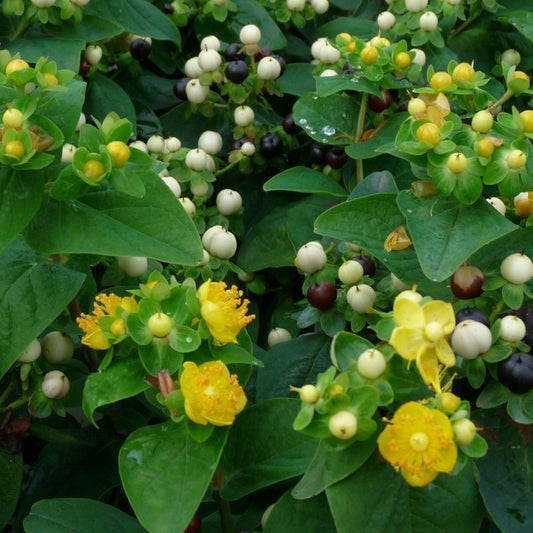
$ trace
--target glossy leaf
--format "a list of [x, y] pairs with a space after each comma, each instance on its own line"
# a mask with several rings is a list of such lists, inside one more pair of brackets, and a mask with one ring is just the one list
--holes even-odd
[[23, 475], [23, 461], [22, 454], [12, 454], [0, 447], [0, 529], [4, 530], [16, 508], [20, 493]]
[[196, 511], [212, 479], [227, 437], [227, 429], [217, 427], [209, 439], [201, 443], [196, 441], [188, 434], [186, 425], [169, 422], [160, 425], [143, 427], [130, 434], [119, 453], [119, 469], [125, 491], [139, 521], [152, 533], [174, 533], [185, 529]]
[[346, 197], [347, 194], [344, 188], [330, 178], [322, 173], [307, 167], [298, 166], [288, 169], [273, 177], [264, 184], [263, 188], [266, 192], [273, 191], [288, 191], [312, 194], [319, 194], [337, 197]]

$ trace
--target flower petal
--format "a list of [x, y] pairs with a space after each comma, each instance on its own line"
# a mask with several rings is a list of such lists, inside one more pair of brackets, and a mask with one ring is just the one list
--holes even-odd
[[416, 358], [417, 367], [425, 383], [431, 385], [438, 383], [438, 379], [440, 368], [439, 361], [433, 344], [429, 343], [426, 343], [419, 352]]
[[455, 315], [451, 304], [436, 300], [432, 300], [421, 307], [424, 315], [425, 323], [428, 324], [432, 322], [438, 322], [443, 328], [445, 336], [452, 333], [455, 327]]
[[402, 475], [408, 484], [412, 486], [418, 487], [422, 487], [427, 485], [433, 481], [437, 476], [438, 472], [432, 469], [422, 467], [417, 469], [411, 473], [405, 469], [401, 469]]
[[435, 348], [436, 354], [439, 360], [444, 366], [449, 367], [454, 366], [456, 361], [455, 355], [453, 351], [448, 342], [444, 339], [439, 339], [435, 344]]
[[100, 350], [105, 350], [109, 349], [111, 345], [109, 341], [103, 334], [103, 330], [99, 327], [90, 333], [84, 336], [81, 340], [82, 344], [89, 346], [93, 349]]
[[417, 328], [402, 326], [394, 329], [391, 336], [389, 343], [396, 351], [400, 355], [405, 359], [410, 360], [415, 360], [420, 349], [426, 342], [422, 330]]
[[406, 326], [416, 328], [423, 328], [425, 324], [424, 315], [421, 308], [418, 304], [408, 297], [402, 297], [399, 295], [394, 302], [393, 313], [395, 322], [400, 326]]

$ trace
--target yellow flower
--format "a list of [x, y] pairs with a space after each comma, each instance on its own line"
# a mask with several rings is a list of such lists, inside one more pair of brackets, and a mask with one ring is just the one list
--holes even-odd
[[450, 105], [448, 100], [444, 93], [438, 93], [437, 95], [423, 94], [418, 97], [424, 101], [426, 105], [425, 111], [414, 115], [415, 120], [425, 118], [440, 127], [446, 122], [445, 118], [450, 112]]
[[394, 319], [398, 326], [393, 331], [389, 342], [402, 357], [410, 361], [415, 360], [420, 373], [426, 384], [432, 384], [435, 391], [440, 392], [439, 378], [440, 364], [449, 367], [455, 365], [455, 355], [446, 338], [453, 332], [455, 325], [455, 316], [451, 304], [440, 301], [431, 301], [421, 306], [410, 298], [404, 297], [400, 294], [395, 300], [393, 309]]
[[222, 361], [211, 361], [198, 366], [193, 362], [184, 362], [180, 380], [180, 387], [185, 400], [185, 411], [188, 417], [197, 424], [206, 425], [210, 423], [216, 426], [226, 426], [232, 424], [236, 415], [244, 409], [247, 399], [242, 388], [239, 384], [236, 375], [230, 375], [228, 368]]
[[201, 307], [201, 314], [214, 338], [216, 344], [237, 343], [237, 336], [243, 327], [244, 327], [254, 319], [255, 315], [246, 316], [249, 302], [247, 299], [242, 300], [243, 292], [238, 290], [237, 286], [233, 286], [228, 290], [225, 282], [212, 282], [208, 280], [200, 286], [197, 292], [198, 297]]
[[124, 319], [126, 315], [137, 310], [137, 303], [134, 297], [122, 297], [112, 294], [100, 294], [95, 297], [95, 302], [93, 306], [93, 310], [91, 314], [82, 313], [76, 320], [79, 326], [85, 333], [81, 340], [82, 343], [94, 349], [103, 350], [110, 348], [111, 344], [110, 340], [104, 335], [104, 332], [99, 324], [100, 319], [107, 316], [117, 316], [116, 320], [111, 325], [110, 330], [113, 335], [118, 336], [125, 332], [125, 323]]
[[390, 423], [380, 435], [378, 439], [378, 444], [381, 455], [398, 471], [399, 470], [404, 478], [410, 485], [419, 487], [427, 485], [435, 479], [440, 472], [445, 473], [452, 471], [457, 459], [457, 449], [453, 439], [453, 429], [449, 418], [439, 410], [429, 408], [414, 402], [408, 402], [398, 409]]

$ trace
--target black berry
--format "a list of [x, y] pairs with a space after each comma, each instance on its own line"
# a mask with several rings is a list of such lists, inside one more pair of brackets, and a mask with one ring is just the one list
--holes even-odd
[[241, 43], [233, 43], [228, 45], [225, 52], [225, 56], [228, 61], [232, 61], [236, 60], [241, 59], [244, 57], [242, 50], [244, 45]]
[[518, 352], [511, 355], [509, 358], [502, 362], [498, 368], [498, 378], [502, 384], [508, 387], [510, 391], [516, 394], [523, 394], [529, 392], [533, 387], [533, 355]]
[[171, 3], [165, 3], [162, 9], [163, 13], [168, 14], [173, 14], [174, 12], [174, 8]]
[[364, 255], [352, 256], [351, 259], [360, 263], [363, 268], [364, 274], [371, 277], [375, 274], [376, 268], [374, 260], [370, 256]]
[[464, 308], [456, 313], [455, 317], [456, 319], [456, 325], [466, 320], [473, 320], [479, 322], [483, 324], [490, 329], [490, 322], [487, 316], [484, 312], [479, 309], [475, 308]]
[[325, 162], [329, 165], [334, 169], [339, 169], [343, 167], [346, 163], [348, 159], [346, 152], [342, 149], [338, 148], [328, 148], [325, 155]]
[[267, 158], [271, 158], [283, 154], [283, 144], [281, 139], [276, 135], [272, 133], [268, 133], [260, 139], [260, 151], [263, 156]]
[[133, 58], [139, 60], [143, 60], [147, 58], [151, 52], [151, 46], [150, 42], [141, 38], [137, 38], [131, 41], [130, 48], [130, 52]]
[[246, 62], [242, 60], [235, 60], [228, 63], [225, 69], [225, 74], [229, 81], [238, 84], [242, 83], [248, 76], [249, 72], [249, 68]]
[[190, 80], [190, 79], [186, 77], [177, 80], [173, 87], [173, 91], [176, 97], [181, 99], [183, 100], [187, 100], [186, 89], [187, 84]]
[[322, 166], [326, 164], [326, 159], [325, 159], [327, 147], [319, 143], [313, 143], [310, 148], [310, 158], [312, 163], [317, 165]]

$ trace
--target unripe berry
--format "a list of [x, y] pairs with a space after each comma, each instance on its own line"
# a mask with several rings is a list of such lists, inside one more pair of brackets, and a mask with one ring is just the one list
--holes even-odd
[[382, 353], [378, 349], [370, 348], [372, 349], [365, 350], [359, 357], [357, 361], [357, 368], [360, 375], [367, 379], [376, 379], [384, 373], [386, 368], [386, 360]]
[[352, 309], [358, 313], [363, 314], [367, 312], [367, 310], [373, 306], [376, 298], [376, 294], [374, 290], [370, 285], [362, 284], [358, 285], [354, 285], [347, 291], [347, 302]]
[[527, 156], [524, 151], [517, 149], [510, 151], [507, 157], [506, 161], [509, 168], [514, 170], [522, 168], [526, 165], [527, 160]]
[[361, 280], [364, 275], [364, 268], [360, 263], [356, 261], [351, 260], [347, 261], [340, 266], [338, 272], [338, 277], [341, 282], [347, 285], [353, 285], [357, 283]]
[[212, 155], [216, 155], [222, 149], [223, 141], [221, 136], [218, 132], [207, 130], [200, 135], [198, 142], [198, 148], [202, 149], [208, 154]]
[[492, 197], [486, 199], [488, 203], [498, 211], [501, 215], [505, 216], [506, 212], [506, 207], [504, 203], [500, 198], [496, 197]]
[[204, 72], [199, 63], [198, 57], [192, 57], [186, 61], [184, 67], [185, 76], [191, 79], [199, 78]]
[[72, 163], [74, 155], [76, 152], [77, 148], [73, 145], [69, 143], [65, 143], [62, 148], [62, 152], [61, 161], [63, 163]]
[[172, 328], [172, 322], [169, 316], [162, 312], [157, 312], [149, 318], [148, 323], [148, 329], [152, 335], [159, 338], [163, 338], [167, 336], [170, 332]]
[[85, 59], [89, 62], [90, 65], [95, 65], [99, 63], [102, 58], [103, 54], [102, 48], [97, 45], [90, 45], [85, 48], [84, 55]]
[[137, 257], [121, 256], [117, 258], [119, 268], [127, 275], [131, 277], [138, 277], [142, 275], [147, 271], [148, 267], [148, 261], [146, 257]]
[[34, 339], [26, 349], [19, 356], [17, 360], [23, 363], [30, 363], [36, 360], [40, 357], [41, 351], [41, 345], [38, 339]]
[[221, 46], [221, 42], [220, 41], [215, 35], [208, 35], [201, 40], [200, 47], [201, 50], [211, 50], [220, 51]]
[[437, 396], [437, 399], [440, 409], [447, 414], [451, 414], [455, 412], [459, 407], [461, 401], [459, 397], [454, 394], [450, 392], [443, 392]]
[[412, 61], [412, 63], [416, 64], [422, 67], [425, 65], [426, 61], [426, 55], [424, 51], [420, 49], [416, 48], [413, 48], [415, 49], [410, 50], [415, 52], [415, 56]]
[[357, 419], [354, 414], [347, 410], [343, 410], [336, 413], [329, 418], [328, 424], [328, 428], [332, 435], [342, 440], [347, 440], [353, 437], [357, 432]]
[[327, 41], [320, 50], [318, 59], [323, 63], [330, 64], [335, 64], [339, 60], [341, 55], [340, 51], [328, 42]]
[[241, 105], [235, 109], [234, 114], [234, 121], [238, 126], [245, 127], [253, 123], [255, 116], [253, 109], [249, 106]]
[[269, 333], [267, 339], [267, 343], [270, 348], [282, 342], [286, 342], [292, 339], [292, 336], [288, 330], [278, 327], [274, 327]]
[[239, 37], [241, 42], [246, 45], [251, 45], [259, 43], [261, 39], [261, 31], [256, 25], [252, 24], [248, 24], [241, 29]]
[[459, 152], [457, 152], [450, 155], [447, 160], [447, 167], [452, 173], [458, 174], [464, 171], [468, 166], [468, 160], [465, 155]]
[[404, 52], [399, 52], [394, 58], [394, 62], [397, 67], [401, 69], [404, 69], [410, 66], [412, 62], [411, 56], [408, 53]]
[[190, 198], [186, 197], [180, 197], [178, 200], [186, 212], [187, 214], [191, 216], [195, 214], [196, 210], [196, 206], [195, 205]]
[[418, 12], [426, 8], [428, 4], [428, 0], [406, 0], [405, 3], [407, 10], [411, 12]]
[[320, 392], [315, 385], [308, 384], [301, 387], [298, 391], [301, 400], [305, 403], [311, 404], [315, 404], [320, 398]]
[[430, 81], [430, 85], [432, 89], [438, 90], [442, 90], [448, 88], [452, 83], [452, 78], [447, 72], [441, 71], [443, 72], [437, 72], [431, 77]]
[[468, 319], [461, 322], [454, 329], [451, 339], [451, 344], [452, 348], [456, 354], [461, 356], [466, 359], [474, 359], [479, 355], [488, 351], [492, 344], [492, 337], [490, 329], [480, 322]]
[[422, 99], [418, 98], [413, 98], [409, 101], [408, 106], [408, 110], [409, 114], [413, 116], [421, 114], [425, 112], [426, 110], [426, 105], [424, 101]]
[[327, 0], [311, 0], [311, 5], [316, 14], [324, 14], [329, 8], [329, 1]]
[[438, 25], [438, 18], [436, 14], [431, 11], [427, 11], [420, 16], [419, 21], [419, 26], [423, 31], [430, 32], [436, 29]]
[[475, 75], [475, 71], [472, 65], [468, 63], [462, 63], [458, 64], [453, 70], [452, 75], [453, 80], [458, 81], [473, 82]]
[[520, 118], [521, 118], [524, 130], [527, 133], [533, 133], [533, 110], [525, 110], [520, 113]]
[[6, 75], [9, 75], [16, 71], [23, 70], [29, 68], [29, 64], [25, 61], [21, 59], [12, 59], [8, 64], [5, 71]]
[[25, 152], [23, 143], [19, 140], [13, 140], [6, 143], [4, 147], [4, 153], [11, 156], [15, 157], [19, 159], [24, 156]]
[[377, 22], [379, 27], [382, 31], [387, 31], [392, 28], [395, 24], [396, 20], [394, 14], [388, 11], [384, 11], [379, 14], [377, 18]]
[[53, 370], [45, 374], [41, 387], [42, 392], [48, 399], [60, 399], [66, 396], [70, 390], [70, 383], [66, 375], [62, 372], [58, 370]]
[[41, 342], [42, 350], [44, 356], [49, 363], [56, 364], [63, 364], [69, 361], [73, 357], [74, 351], [74, 344], [70, 336], [63, 332], [57, 331], [53, 331], [44, 336]]
[[472, 118], [471, 126], [474, 131], [481, 133], [486, 133], [493, 127], [494, 120], [490, 112], [486, 110], [483, 110], [476, 113]]
[[91, 1], [89, 0], [70, 0], [72, 3], [80, 7], [82, 7], [86, 5]]
[[240, 149], [240, 152], [246, 157], [251, 157], [255, 154], [256, 148], [254, 143], [249, 141], [244, 143]]
[[500, 271], [503, 278], [512, 283], [517, 284], [527, 283], [533, 276], [533, 263], [529, 257], [520, 253], [515, 253], [506, 257], [502, 262], [500, 266]]
[[491, 157], [493, 153], [495, 148], [493, 143], [492, 143], [490, 139], [486, 138], [484, 138], [479, 141], [477, 145], [478, 154], [482, 157]]
[[453, 428], [454, 438], [457, 444], [461, 446], [466, 446], [470, 444], [474, 439], [477, 433], [476, 428], [473, 422], [467, 418], [463, 418], [453, 422]]
[[516, 342], [521, 340], [525, 337], [526, 333], [526, 328], [525, 324], [522, 319], [514, 315], [507, 315], [501, 319], [500, 332], [499, 337], [505, 341], [510, 342]]
[[501, 61], [509, 64], [517, 67], [521, 60], [521, 57], [519, 52], [513, 49], [509, 49], [505, 51], [504, 51], [501, 57]]
[[371, 45], [364, 48], [361, 52], [360, 57], [362, 62], [366, 65], [371, 65], [377, 62], [379, 55], [378, 49], [374, 46]]
[[124, 166], [129, 160], [131, 153], [129, 148], [124, 142], [120, 141], [114, 141], [107, 144], [106, 146], [112, 158], [114, 166], [120, 168]]
[[22, 128], [24, 121], [24, 115], [20, 110], [13, 108], [9, 106], [7, 110], [3, 113], [3, 124], [6, 129], [11, 128], [18, 129]]
[[164, 149], [165, 145], [165, 141], [162, 136], [156, 134], [151, 136], [147, 141], [146, 146], [149, 151], [156, 154], [161, 153]]
[[206, 168], [207, 158], [205, 151], [199, 148], [188, 152], [185, 159], [186, 166], [192, 170], [199, 172], [203, 171]]
[[207, 98], [209, 94], [210, 90], [208, 86], [201, 85], [198, 79], [190, 79], [186, 86], [186, 93], [188, 101], [194, 104], [199, 104], [204, 102]]
[[435, 124], [431, 122], [427, 122], [420, 125], [417, 130], [416, 135], [419, 141], [424, 141], [432, 145], [436, 145], [440, 140], [440, 131], [439, 127]]
[[219, 192], [216, 198], [216, 204], [219, 211], [222, 215], [227, 216], [234, 214], [239, 211], [242, 207], [242, 198], [240, 194], [236, 191], [229, 189], [224, 189]]
[[210, 49], [200, 51], [198, 58], [198, 63], [201, 69], [205, 72], [211, 72], [216, 70], [220, 66], [222, 59], [219, 53], [216, 50]]
[[209, 252], [214, 256], [221, 259], [230, 259], [236, 253], [237, 247], [237, 240], [234, 234], [224, 229], [215, 233], [211, 239], [209, 245]]
[[310, 274], [320, 270], [327, 264], [327, 256], [321, 244], [315, 241], [311, 241], [303, 246], [298, 250], [296, 260], [300, 269], [305, 273]]
[[306, 0], [286, 0], [287, 4], [287, 8], [291, 11], [301, 11], [305, 8], [306, 2]]

